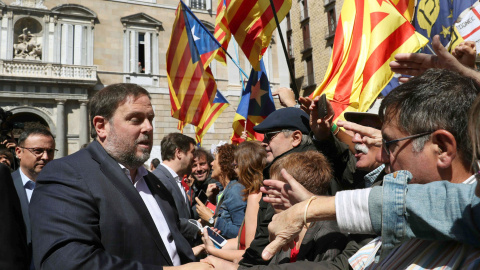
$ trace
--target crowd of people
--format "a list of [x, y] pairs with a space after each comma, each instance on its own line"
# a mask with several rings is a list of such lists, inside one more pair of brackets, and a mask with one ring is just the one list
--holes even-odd
[[[346, 120], [333, 123], [334, 113], [329, 101], [325, 118], [318, 115], [318, 99], [301, 98], [297, 104], [290, 89], [282, 88], [275, 93], [285, 107], [275, 111], [253, 129], [264, 136], [263, 142], [252, 141], [218, 146], [213, 154], [197, 146], [194, 139], [181, 133], [170, 133], [161, 140], [161, 160], [152, 160], [148, 171], [144, 164], [149, 158], [153, 143], [153, 120], [155, 116], [148, 91], [135, 84], [112, 84], [97, 92], [89, 102], [92, 143], [74, 154], [55, 160], [55, 140], [49, 130], [40, 128], [26, 129], [13, 147], [16, 158], [9, 151], [0, 150], [0, 213], [4, 218], [0, 238], [0, 269], [290, 269], [480, 269], [480, 213], [480, 188], [476, 185], [480, 178], [480, 73], [474, 70], [475, 47], [466, 42], [450, 55], [435, 36], [433, 44], [436, 55], [416, 54], [400, 54], [390, 65], [395, 72], [414, 76], [400, 79], [404, 82], [383, 98], [378, 114], [349, 112], [344, 115]], [[221, 245], [209, 237], [209, 230], [225, 239]], [[19, 169], [11, 171], [16, 160]]]

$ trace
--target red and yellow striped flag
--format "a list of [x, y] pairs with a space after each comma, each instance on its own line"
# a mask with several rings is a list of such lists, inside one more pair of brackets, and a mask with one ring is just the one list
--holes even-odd
[[391, 0], [392, 4], [396, 7], [399, 12], [399, 13], [403, 15], [407, 21], [411, 22], [412, 21], [415, 7], [415, 0]]
[[428, 42], [426, 38], [415, 32], [414, 28], [398, 11], [389, 0], [345, 0], [341, 13], [335, 36], [332, 55], [323, 81], [310, 97], [315, 97], [325, 92], [334, 109], [336, 119], [343, 119], [343, 113], [347, 111], [366, 111], [375, 100], [378, 95], [393, 77], [393, 73], [389, 66], [389, 62], [394, 60], [394, 55], [398, 53], [416, 52]]
[[[186, 28], [185, 15], [180, 2], [173, 27], [169, 46], [166, 57], [167, 71], [170, 96], [172, 117], [173, 117], [183, 122], [178, 126], [182, 128], [185, 124], [189, 123], [195, 126], [202, 126], [208, 116], [207, 112], [215, 97], [217, 86], [209, 67], [205, 70], [201, 61], [192, 62], [192, 52], [199, 54], [196, 50], [191, 50], [190, 46], [194, 46], [194, 42], [189, 29]], [[199, 59], [198, 54], [195, 58]]]
[[[231, 33], [256, 71], [260, 71], [260, 66], [259, 62], [270, 43], [272, 34], [276, 28], [276, 24], [271, 6], [269, 0], [226, 0], [227, 6], [226, 17]], [[290, 10], [291, 6], [291, 0], [273, 0], [279, 23], [283, 20]]]
[[223, 49], [221, 49], [216, 50], [214, 55], [211, 56], [224, 65], [227, 63], [226, 58], [226, 53], [222, 50], [224, 49], [227, 50], [231, 37], [230, 29], [228, 27], [228, 23], [225, 17], [226, 8], [227, 0], [218, 0], [217, 14], [215, 23], [214, 36], [218, 41], [221, 45]]

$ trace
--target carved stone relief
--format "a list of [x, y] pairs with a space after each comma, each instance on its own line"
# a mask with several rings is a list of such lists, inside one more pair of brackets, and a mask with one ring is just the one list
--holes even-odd
[[42, 54], [42, 35], [43, 29], [41, 24], [36, 20], [30, 17], [29, 17], [18, 20], [15, 24], [14, 29], [14, 33], [17, 38], [17, 43], [14, 43], [14, 59], [37, 60], [41, 60]]

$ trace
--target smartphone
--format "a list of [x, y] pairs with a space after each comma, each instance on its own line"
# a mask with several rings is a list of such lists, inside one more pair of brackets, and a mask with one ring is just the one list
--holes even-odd
[[215, 245], [219, 248], [223, 247], [227, 242], [227, 240], [220, 235], [214, 231], [213, 230], [212, 228], [207, 226], [207, 230], [209, 237]]
[[318, 113], [318, 118], [325, 118], [323, 117], [327, 116], [327, 104], [326, 93], [322, 94], [318, 102], [317, 101]]
[[208, 198], [204, 191], [202, 190], [200, 190], [198, 197], [200, 201], [204, 204], [206, 204], [208, 200]]

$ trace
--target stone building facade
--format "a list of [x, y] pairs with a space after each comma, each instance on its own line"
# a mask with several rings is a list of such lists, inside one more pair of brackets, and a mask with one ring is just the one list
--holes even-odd
[[323, 80], [331, 56], [334, 36], [340, 13], [343, 4], [343, 0], [293, 0], [291, 10], [289, 16], [286, 21], [287, 25], [287, 39], [290, 62], [294, 65], [295, 80], [301, 96], [307, 96], [312, 93], [315, 89]]
[[[165, 57], [168, 46], [178, 1], [169, 0], [12, 0], [8, 3], [0, 2], [1, 15], [0, 44], [0, 107], [13, 112], [15, 121], [26, 122], [38, 122], [48, 126], [55, 136], [59, 157], [71, 154], [90, 141], [87, 102], [95, 92], [110, 84], [122, 82], [136, 83], [147, 89], [151, 94], [156, 115], [154, 125], [154, 150], [151, 157], [158, 157], [160, 141], [165, 134], [177, 131], [177, 121], [171, 117]], [[211, 66], [219, 89], [231, 104], [217, 120], [204, 138], [203, 146], [207, 148], [221, 141], [228, 141], [232, 131], [231, 125], [241, 92], [241, 81], [239, 71], [230, 60], [226, 67], [213, 61]], [[264, 58], [272, 89], [289, 85], [288, 70], [284, 68], [286, 61], [276, 31]], [[186, 2], [209, 29], [213, 32], [217, 0], [190, 0]], [[241, 51], [232, 39], [228, 50], [231, 56], [237, 56], [242, 67], [248, 75], [251, 67]], [[185, 134], [194, 136], [194, 128], [188, 125], [184, 129]], [[282, 28], [286, 34], [286, 20]]]

